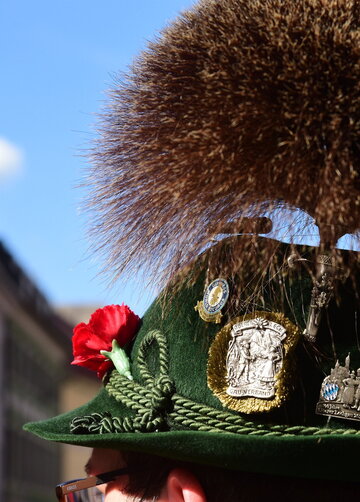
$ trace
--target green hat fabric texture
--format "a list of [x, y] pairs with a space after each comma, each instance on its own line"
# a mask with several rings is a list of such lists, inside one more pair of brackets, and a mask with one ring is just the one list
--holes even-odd
[[[133, 381], [114, 370], [104, 378], [104, 387], [92, 401], [79, 408], [48, 420], [26, 424], [25, 429], [45, 439], [69, 444], [144, 452], [185, 461], [220, 466], [230, 469], [279, 475], [329, 479], [358, 480], [358, 454], [360, 446], [360, 431], [359, 422], [319, 416], [315, 412], [322, 381], [338, 359], [342, 361], [351, 351], [351, 366], [357, 369], [360, 365], [359, 349], [356, 344], [358, 302], [353, 286], [360, 278], [357, 270], [353, 275], [341, 284], [322, 321], [315, 347], [301, 338], [296, 347], [291, 366], [291, 394], [283, 405], [267, 412], [246, 414], [237, 412], [223, 405], [208, 385], [209, 351], [218, 332], [233, 319], [249, 313], [249, 306], [243, 311], [233, 311], [230, 303], [228, 308], [224, 307], [221, 324], [205, 322], [193, 308], [204, 295], [204, 276], [200, 277], [193, 285], [190, 276], [168, 303], [164, 295], [160, 295], [143, 317], [141, 327], [132, 344], [127, 350], [130, 359]], [[280, 276], [268, 273], [263, 285], [261, 304], [252, 305], [252, 312], [281, 313], [303, 332], [311, 298], [312, 282], [307, 271], [302, 267], [292, 270], [283, 265]], [[285, 265], [289, 256], [290, 247], [283, 243], [278, 250]], [[314, 249], [306, 247], [299, 247], [299, 255], [308, 257], [311, 262]], [[230, 282], [230, 297], [235, 288]], [[220, 366], [218, 372], [225, 372]]]

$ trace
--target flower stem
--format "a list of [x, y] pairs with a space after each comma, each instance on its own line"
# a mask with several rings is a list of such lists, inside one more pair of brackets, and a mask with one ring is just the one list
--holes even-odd
[[124, 350], [119, 346], [118, 342], [114, 339], [112, 342], [112, 350], [110, 351], [101, 350], [100, 353], [110, 359], [119, 373], [120, 374], [126, 377], [130, 380], [133, 380], [130, 369], [130, 364], [129, 359]]

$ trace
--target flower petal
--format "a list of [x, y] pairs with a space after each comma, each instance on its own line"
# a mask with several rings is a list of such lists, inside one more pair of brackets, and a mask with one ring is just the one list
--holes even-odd
[[128, 306], [122, 305], [110, 305], [100, 309], [99, 309], [91, 316], [89, 324], [93, 332], [105, 339], [111, 343], [115, 337], [121, 346], [128, 342], [132, 337], [139, 324], [140, 319], [132, 312]]
[[124, 305], [111, 305], [95, 311], [92, 315], [88, 324], [81, 323], [74, 327], [73, 344], [73, 349], [74, 359], [72, 364], [86, 367], [97, 372], [100, 379], [113, 366], [112, 362], [100, 353], [102, 349], [110, 352], [114, 338], [118, 343], [122, 347], [128, 343], [138, 330], [140, 323], [140, 318], [128, 307]]

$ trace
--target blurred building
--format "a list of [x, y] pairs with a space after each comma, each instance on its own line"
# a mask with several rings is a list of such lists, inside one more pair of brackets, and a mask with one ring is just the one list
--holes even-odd
[[[95, 375], [70, 366], [72, 355], [71, 338], [73, 325], [53, 309], [35, 285], [16, 262], [4, 246], [0, 243], [0, 387], [1, 391], [0, 408], [0, 499], [9, 502], [42, 502], [54, 500], [54, 486], [62, 480], [66, 470], [64, 462], [68, 462], [69, 454], [59, 445], [41, 440], [21, 429], [25, 422], [44, 419], [64, 411], [81, 403], [78, 399], [94, 395], [99, 385]], [[80, 464], [73, 468], [82, 469]]]
[[[60, 388], [60, 404], [61, 412], [69, 411], [89, 401], [97, 394], [101, 386], [100, 382], [94, 373], [84, 368], [68, 365], [67, 377], [63, 381]], [[61, 454], [60, 481], [70, 480], [85, 475], [84, 467], [89, 457], [91, 450], [90, 448], [81, 447], [69, 445], [61, 445]], [[96, 306], [65, 306], [57, 309], [57, 311], [63, 318], [67, 320], [72, 327], [81, 322], [88, 322], [92, 313], [99, 307]]]

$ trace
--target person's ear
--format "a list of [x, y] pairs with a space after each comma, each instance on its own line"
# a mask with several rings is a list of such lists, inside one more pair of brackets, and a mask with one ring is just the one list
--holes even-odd
[[206, 502], [206, 497], [200, 484], [196, 477], [189, 471], [184, 469], [176, 468], [169, 473], [166, 484], [161, 494], [159, 502]]

